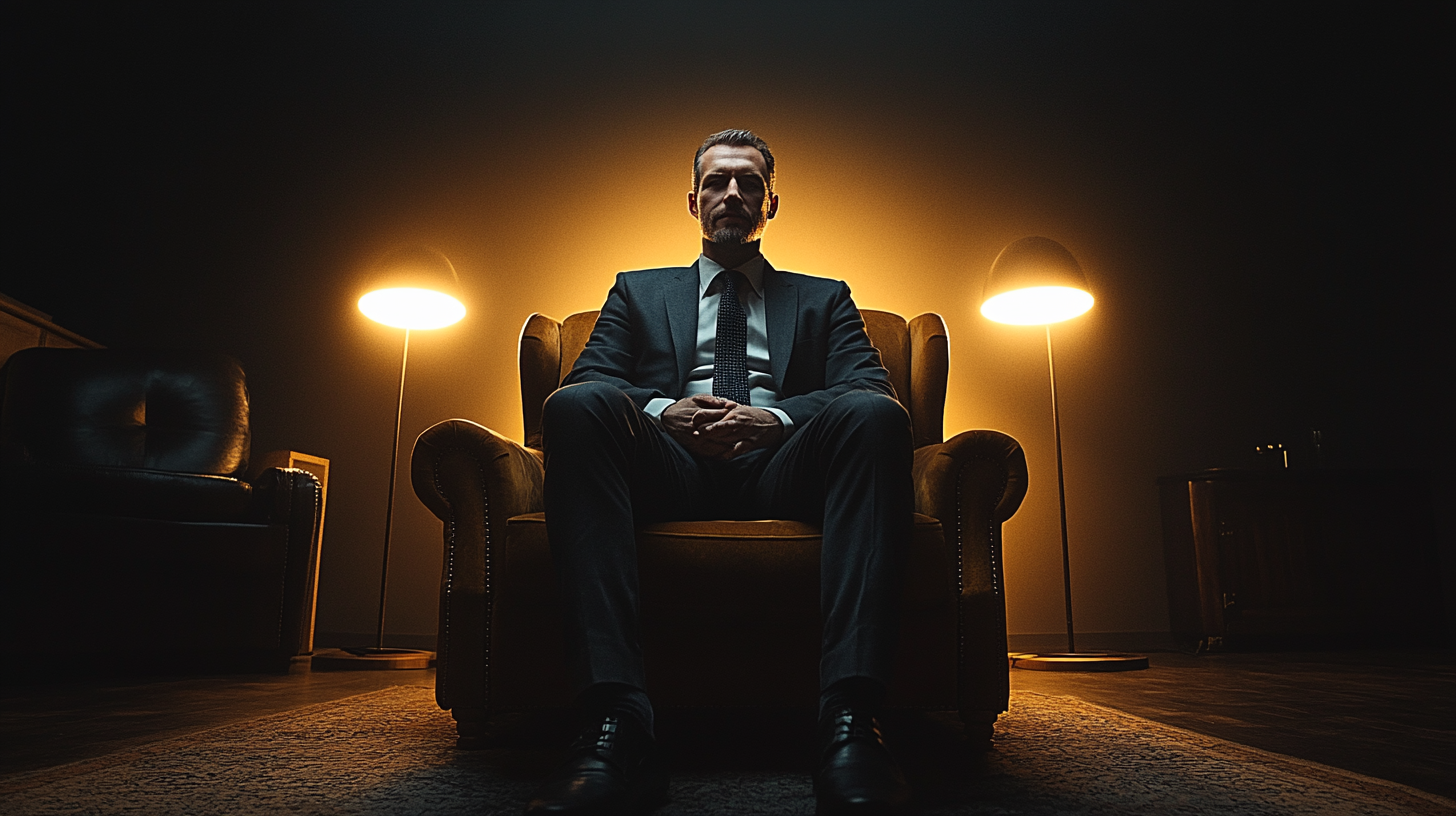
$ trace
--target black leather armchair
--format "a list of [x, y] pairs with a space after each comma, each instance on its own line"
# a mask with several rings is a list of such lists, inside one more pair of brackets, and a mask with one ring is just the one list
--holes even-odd
[[270, 468], [247, 479], [250, 439], [248, 395], [242, 368], [232, 357], [189, 352], [35, 348], [14, 353], [0, 371], [0, 622], [6, 647], [26, 650], [28, 671], [201, 670], [286, 670], [294, 657], [311, 652], [321, 491], [317, 478], [302, 470]]

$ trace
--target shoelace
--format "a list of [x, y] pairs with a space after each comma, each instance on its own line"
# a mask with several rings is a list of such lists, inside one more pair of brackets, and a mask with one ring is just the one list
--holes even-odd
[[870, 739], [883, 746], [883, 738], [877, 722], [873, 717], [863, 713], [857, 713], [848, 708], [837, 711], [833, 719], [832, 730], [833, 738], [830, 744], [837, 744], [848, 739], [861, 738]]
[[602, 719], [598, 730], [583, 729], [572, 746], [572, 750], [577, 750], [595, 748], [602, 751], [610, 751], [616, 748], [619, 740], [620, 718], [615, 716], [607, 716]]

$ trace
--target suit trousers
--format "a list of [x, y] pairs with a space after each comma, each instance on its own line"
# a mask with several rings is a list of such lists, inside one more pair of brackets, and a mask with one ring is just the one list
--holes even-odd
[[908, 415], [896, 399], [872, 392], [852, 391], [837, 397], [775, 449], [759, 449], [729, 461], [702, 459], [690, 454], [617, 387], [596, 381], [563, 386], [544, 405], [545, 505], [551, 551], [563, 602], [567, 664], [576, 692], [603, 681], [646, 688], [640, 640], [635, 527], [656, 521], [778, 518], [820, 525], [823, 533], [820, 572], [822, 635], [820, 678], [822, 689], [845, 677], [863, 676], [888, 684], [898, 626], [901, 581], [912, 522], [912, 439]]

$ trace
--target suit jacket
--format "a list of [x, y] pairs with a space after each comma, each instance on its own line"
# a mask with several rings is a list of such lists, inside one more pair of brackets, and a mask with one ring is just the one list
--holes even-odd
[[[763, 284], [771, 374], [782, 399], [774, 406], [788, 414], [797, 428], [808, 422], [832, 399], [851, 390], [867, 390], [895, 396], [877, 350], [870, 343], [847, 285], [841, 281], [776, 270], [765, 262]], [[619, 273], [596, 322], [593, 333], [563, 385], [592, 381], [607, 382], [623, 390], [641, 408], [654, 398], [679, 399], [694, 365], [698, 323], [699, 271], [696, 263], [688, 267], [673, 267]]]

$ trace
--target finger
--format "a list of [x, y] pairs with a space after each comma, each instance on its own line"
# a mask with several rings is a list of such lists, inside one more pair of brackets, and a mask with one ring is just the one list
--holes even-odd
[[751, 417], [741, 413], [729, 411], [718, 415], [714, 420], [714, 424], [719, 425], [749, 428], [758, 427]]
[[719, 423], [710, 430], [704, 429], [707, 436], [711, 436], [715, 441], [724, 444], [733, 444], [741, 440], [748, 440], [754, 437], [754, 428], [734, 423]]
[[693, 417], [693, 425], [700, 430], [709, 424], [719, 422], [728, 416], [728, 411], [721, 409], [704, 409], [696, 413]]

